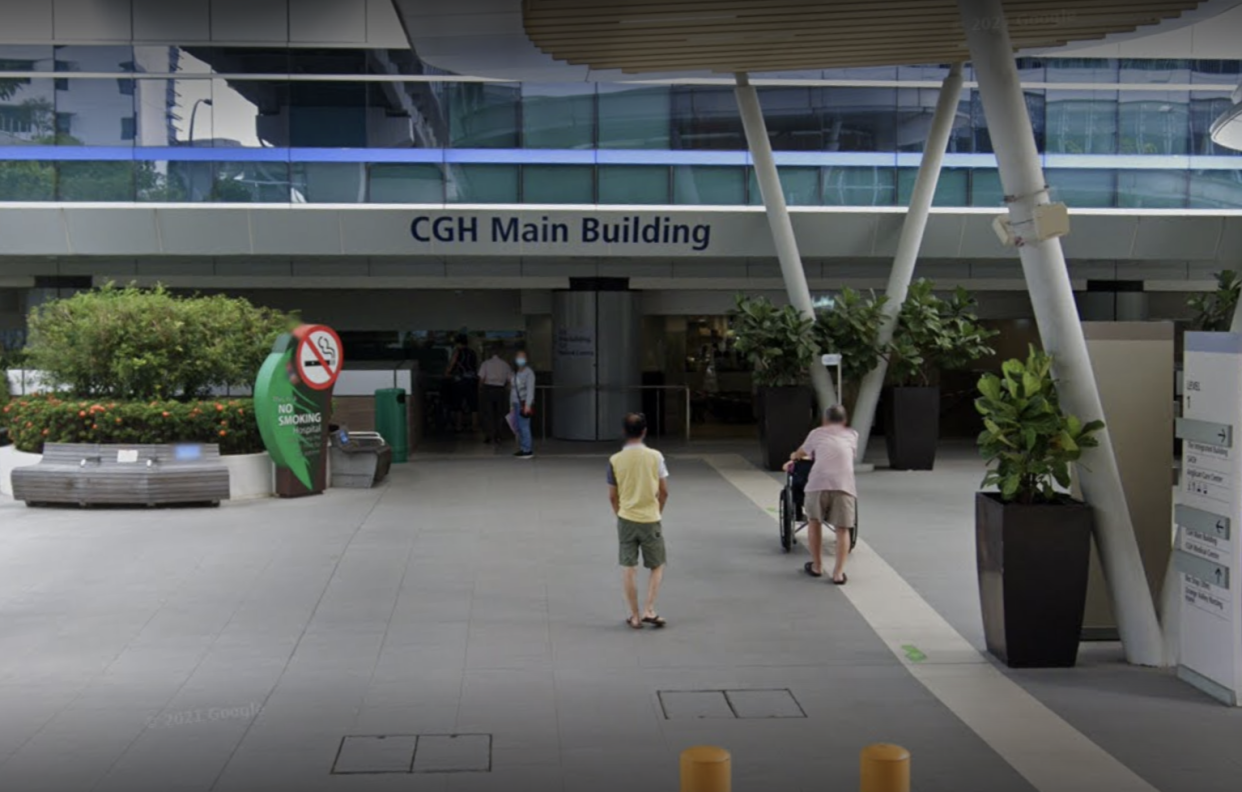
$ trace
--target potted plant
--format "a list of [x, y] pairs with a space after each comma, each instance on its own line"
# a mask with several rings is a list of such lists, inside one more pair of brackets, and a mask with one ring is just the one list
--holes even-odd
[[751, 362], [756, 390], [763, 464], [770, 470], [778, 470], [805, 438], [811, 424], [814, 408], [812, 392], [808, 385], [808, 370], [817, 352], [811, 320], [804, 317], [792, 306], [776, 307], [767, 298], [739, 296], [731, 317], [736, 349]]
[[887, 301], [886, 295], [877, 296], [873, 293], [866, 295], [846, 287], [835, 297], [831, 308], [817, 312], [815, 330], [819, 347], [826, 352], [838, 353], [842, 356], [842, 376], [846, 392], [838, 395], [842, 403], [851, 404], [856, 396], [858, 383], [887, 356], [888, 348], [877, 344], [878, 334], [884, 319], [883, 308]]
[[940, 427], [940, 392], [938, 377], [940, 370], [961, 368], [993, 352], [986, 342], [997, 333], [981, 327], [975, 312], [975, 299], [960, 286], [947, 300], [938, 296], [931, 281], [920, 279], [912, 284], [900, 311], [891, 346], [888, 351], [891, 388], [887, 392], [885, 402], [885, 438], [891, 468], [898, 470], [929, 470], [934, 467]]
[[1093, 508], [1064, 494], [1071, 482], [1070, 468], [1086, 449], [1099, 445], [1093, 434], [1104, 427], [1100, 420], [1086, 423], [1061, 411], [1049, 356], [1032, 348], [1027, 359], [1005, 361], [1000, 377], [990, 373], [979, 380], [976, 407], [985, 424], [977, 443], [990, 468], [982, 484], [999, 490], [976, 494], [976, 551], [979, 587], [986, 642], [989, 651], [1012, 667], [1071, 667], [1076, 661], [1086, 599], [1093, 518]]

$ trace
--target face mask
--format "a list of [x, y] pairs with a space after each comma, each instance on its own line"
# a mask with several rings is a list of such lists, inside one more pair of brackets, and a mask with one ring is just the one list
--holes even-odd
[[517, 358], [515, 362], [518, 367], [525, 367], [527, 363], [526, 358]]

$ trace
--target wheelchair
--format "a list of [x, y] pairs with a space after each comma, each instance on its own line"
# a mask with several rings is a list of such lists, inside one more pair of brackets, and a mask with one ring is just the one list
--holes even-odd
[[[786, 483], [781, 492], [778, 510], [778, 521], [781, 546], [784, 552], [789, 553], [797, 542], [796, 535], [808, 526], [808, 521], [804, 512], [805, 489], [813, 463], [813, 460], [799, 460], [794, 463], [786, 475]], [[858, 535], [858, 516], [856, 512], [855, 519], [855, 526], [850, 529], [850, 549], [857, 547]]]

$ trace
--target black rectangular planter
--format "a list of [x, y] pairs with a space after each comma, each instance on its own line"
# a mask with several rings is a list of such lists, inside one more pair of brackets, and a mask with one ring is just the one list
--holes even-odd
[[1002, 502], [994, 492], [976, 494], [976, 552], [981, 605], [987, 649], [1012, 668], [1071, 667], [1075, 665], [1084, 617], [1094, 511], [1084, 503], [1026, 505]]
[[889, 390], [885, 402], [885, 438], [890, 467], [895, 470], [933, 470], [939, 437], [940, 411], [940, 391], [938, 387], [894, 387]]
[[769, 470], [779, 470], [788, 461], [790, 456], [804, 441], [812, 425], [813, 396], [810, 388], [799, 386], [786, 387], [761, 387], [758, 392], [760, 440], [763, 466]]

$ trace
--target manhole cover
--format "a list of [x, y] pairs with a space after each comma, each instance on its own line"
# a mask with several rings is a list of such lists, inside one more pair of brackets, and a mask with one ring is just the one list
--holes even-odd
[[771, 690], [729, 690], [724, 693], [736, 715], [740, 719], [805, 718], [806, 714], [789, 689], [775, 689]]
[[491, 735], [483, 734], [465, 734], [463, 735], [420, 735], [414, 755], [413, 773], [448, 773], [491, 772]]
[[377, 735], [373, 736], [347, 736], [343, 738], [331, 772], [337, 774], [410, 773], [418, 737], [411, 735]]
[[723, 691], [660, 691], [658, 694], [665, 719], [670, 720], [705, 719], [730, 719], [736, 717]]

